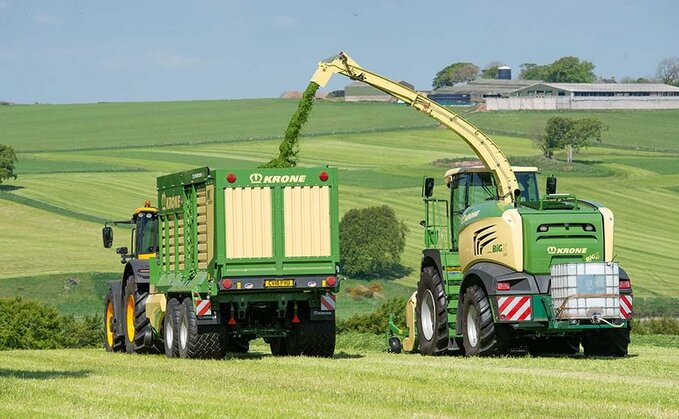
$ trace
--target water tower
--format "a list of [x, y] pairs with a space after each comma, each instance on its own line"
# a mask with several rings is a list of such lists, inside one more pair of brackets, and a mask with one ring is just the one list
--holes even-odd
[[497, 78], [501, 80], [511, 80], [511, 68], [508, 66], [499, 66], [498, 69]]

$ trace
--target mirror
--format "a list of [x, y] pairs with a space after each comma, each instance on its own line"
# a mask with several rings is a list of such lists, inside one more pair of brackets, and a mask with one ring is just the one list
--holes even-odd
[[422, 192], [422, 196], [425, 198], [429, 198], [431, 197], [433, 193], [434, 183], [435, 183], [434, 178], [429, 177], [425, 177], [423, 183]]
[[103, 244], [104, 248], [109, 248], [112, 246], [113, 240], [113, 231], [112, 227], [108, 226], [105, 226], [102, 230], [102, 234]]
[[546, 194], [550, 195], [551, 194], [556, 194], [557, 188], [557, 178], [553, 176], [551, 176], [547, 178], [546, 183]]

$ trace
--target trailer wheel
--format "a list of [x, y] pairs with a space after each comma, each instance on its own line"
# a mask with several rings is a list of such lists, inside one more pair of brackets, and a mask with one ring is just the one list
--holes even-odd
[[109, 289], [105, 299], [104, 308], [104, 328], [105, 332], [104, 347], [109, 352], [120, 352], [124, 350], [124, 336], [118, 334], [115, 327], [116, 320], [115, 315], [112, 291]]
[[269, 342], [271, 352], [273, 356], [285, 356], [289, 355], [286, 343], [286, 338], [279, 337], [277, 338], [271, 338]]
[[607, 329], [600, 329], [583, 335], [582, 342], [585, 356], [615, 357], [625, 357], [628, 353], [628, 348], [630, 341], [630, 327], [625, 328]]
[[422, 271], [420, 280], [418, 285], [416, 311], [417, 327], [419, 348], [421, 353], [425, 355], [439, 355], [444, 353], [447, 349], [449, 345], [449, 338], [447, 312], [447, 301], [442, 281], [436, 268], [427, 265]]
[[164, 349], [166, 356], [171, 358], [175, 358], [179, 356], [179, 336], [178, 329], [180, 309], [179, 302], [176, 298], [172, 298], [167, 302], [167, 306], [165, 316], [163, 323]]
[[178, 350], [180, 358], [203, 358], [220, 359], [225, 356], [225, 337], [224, 333], [218, 332], [200, 332], [198, 328], [196, 315], [193, 303], [191, 299], [187, 297], [183, 301], [180, 306], [178, 329], [179, 334], [178, 338], [179, 344]]
[[331, 358], [334, 354], [336, 342], [336, 325], [335, 320], [321, 321], [311, 321], [309, 317], [309, 307], [305, 305], [301, 305], [298, 315], [300, 319], [300, 323], [294, 326], [285, 339], [285, 347], [287, 355], [296, 356], [301, 355], [315, 357], [324, 357]]
[[395, 336], [393, 336], [388, 339], [388, 352], [391, 353], [400, 354], [402, 350], [402, 346], [401, 342], [399, 338]]
[[125, 289], [125, 293], [123, 302], [124, 306], [124, 319], [125, 350], [129, 353], [160, 353], [159, 342], [148, 339], [148, 335], [152, 334], [149, 320], [146, 316], [145, 305], [145, 301], [148, 296], [148, 291], [140, 288], [137, 284], [134, 276], [130, 276], [127, 280]]
[[472, 285], [467, 288], [464, 294], [461, 313], [462, 319], [463, 347], [467, 356], [484, 356], [501, 354], [505, 352], [507, 340], [503, 330], [498, 329], [494, 323], [491, 308], [486, 294], [482, 288], [476, 285]]

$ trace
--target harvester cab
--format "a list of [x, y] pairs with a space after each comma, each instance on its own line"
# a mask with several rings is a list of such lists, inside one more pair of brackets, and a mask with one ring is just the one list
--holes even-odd
[[143, 207], [136, 208], [130, 220], [118, 221], [110, 221], [106, 223], [102, 231], [103, 247], [110, 248], [113, 243], [113, 230], [112, 226], [121, 225], [127, 225], [131, 227], [130, 247], [120, 247], [116, 248], [116, 253], [121, 255], [121, 263], [125, 264], [129, 259], [138, 259], [147, 260], [154, 256], [158, 251], [157, 208], [152, 207], [150, 201], [146, 200]]

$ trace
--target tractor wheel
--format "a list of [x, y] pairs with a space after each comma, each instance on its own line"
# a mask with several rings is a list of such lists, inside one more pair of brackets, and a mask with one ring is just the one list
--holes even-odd
[[423, 269], [421, 274], [421, 278], [418, 285], [416, 311], [417, 327], [419, 348], [421, 353], [425, 355], [441, 355], [448, 349], [449, 343], [449, 338], [447, 312], [447, 301], [442, 281], [436, 268], [428, 266]]
[[473, 285], [467, 288], [463, 296], [461, 319], [463, 338], [463, 345], [466, 356], [483, 356], [503, 354], [506, 350], [506, 339], [503, 335], [503, 330], [497, 328], [493, 320], [492, 310], [486, 294], [482, 288], [476, 285]]
[[602, 329], [587, 333], [583, 336], [582, 340], [585, 356], [614, 357], [625, 357], [628, 353], [628, 346], [630, 342], [630, 327], [625, 328], [607, 329]]
[[225, 356], [225, 344], [224, 333], [218, 332], [200, 332], [198, 328], [196, 315], [192, 299], [187, 297], [183, 301], [180, 306], [180, 311], [178, 325], [178, 329], [179, 335], [178, 339], [179, 343], [178, 351], [181, 358], [203, 358], [220, 359]]
[[148, 296], [148, 290], [137, 285], [134, 276], [130, 276], [127, 281], [125, 289], [125, 293], [123, 302], [124, 306], [124, 320], [125, 350], [129, 353], [160, 353], [159, 341], [153, 342], [151, 329], [149, 320], [146, 316], [145, 305], [145, 301]]
[[115, 326], [117, 322], [115, 315], [112, 290], [109, 290], [106, 296], [104, 306], [104, 328], [105, 332], [104, 347], [109, 352], [120, 352], [124, 350], [124, 336], [118, 334]]
[[179, 335], [178, 330], [180, 310], [180, 303], [176, 298], [172, 298], [167, 302], [167, 306], [163, 324], [164, 346], [164, 350], [167, 357], [174, 358], [179, 357]]
[[573, 355], [579, 353], [580, 349], [580, 337], [577, 335], [568, 335], [562, 336], [536, 338], [528, 343], [528, 350], [530, 354], [536, 356], [548, 354], [557, 355]]
[[271, 338], [269, 342], [271, 352], [273, 356], [285, 356], [289, 355], [286, 343], [286, 338], [277, 337], [279, 338]]

